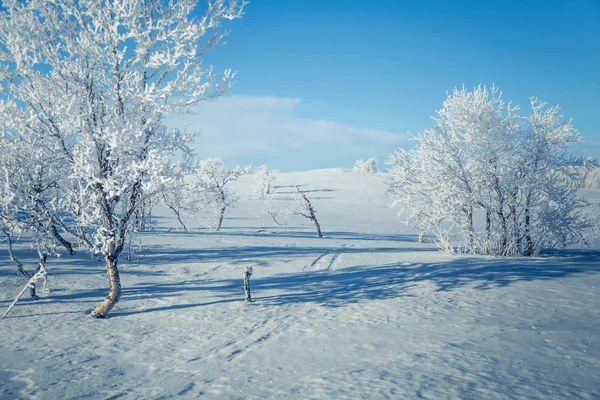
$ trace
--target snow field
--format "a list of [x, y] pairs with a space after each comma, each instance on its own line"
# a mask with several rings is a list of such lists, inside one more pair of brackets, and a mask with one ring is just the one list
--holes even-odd
[[[276, 226], [268, 215], [260, 215], [260, 200], [243, 198], [225, 219], [221, 233], [197, 229], [183, 233], [167, 210], [155, 209], [157, 229], [142, 235], [143, 249], [131, 263], [124, 254], [120, 263], [123, 291], [122, 299], [106, 320], [93, 320], [85, 314], [107, 294], [104, 263], [92, 261], [85, 252], [48, 261], [50, 293], [35, 302], [25, 298], [0, 325], [0, 398], [51, 399], [207, 398], [372, 399], [422, 398], [429, 399], [592, 399], [600, 397], [600, 254], [598, 249], [572, 249], [533, 259], [498, 259], [486, 257], [453, 257], [439, 252], [434, 242], [417, 243], [416, 232], [397, 222], [396, 212], [386, 207], [384, 175], [362, 176], [338, 170], [278, 174], [275, 190], [279, 202], [294, 201], [293, 185], [299, 185], [314, 205], [325, 237], [319, 240], [312, 225], [302, 217], [292, 217], [285, 226]], [[0, 308], [5, 309], [24, 282], [8, 259], [0, 258]], [[244, 304], [243, 273], [248, 264], [255, 268], [251, 280], [254, 303]], [[251, 193], [252, 177], [242, 177], [235, 187], [239, 194]], [[18, 254], [31, 270], [33, 252], [21, 244]], [[586, 197], [597, 198], [597, 191], [586, 191]]]

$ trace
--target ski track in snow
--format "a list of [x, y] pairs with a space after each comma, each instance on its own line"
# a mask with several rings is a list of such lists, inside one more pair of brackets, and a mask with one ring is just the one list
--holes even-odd
[[[311, 270], [332, 269], [336, 269], [339, 265], [343, 258], [343, 254], [342, 253], [330, 251], [328, 250], [319, 256], [311, 263], [309, 267], [303, 267], [303, 270]], [[326, 264], [325, 268], [322, 267]]]
[[[416, 243], [416, 233], [397, 223], [395, 213], [374, 195], [385, 190], [383, 177], [364, 177], [375, 210], [364, 210], [365, 188], [356, 188], [354, 175], [336, 170], [281, 174], [277, 185], [303, 185], [316, 207], [325, 238], [315, 238], [312, 226], [299, 219], [284, 227], [273, 227], [270, 217], [256, 218], [250, 210], [262, 209], [255, 200], [245, 200], [226, 218], [222, 232], [178, 231], [173, 217], [159, 209], [160, 230], [143, 235], [144, 248], [137, 262], [121, 262], [123, 298], [106, 320], [94, 320], [84, 314], [106, 295], [106, 275], [102, 263], [91, 261], [83, 254], [48, 261], [50, 292], [37, 301], [23, 299], [0, 325], [0, 399], [129, 399], [144, 398], [353, 399], [595, 399], [600, 398], [600, 265], [598, 247], [540, 259], [505, 260], [489, 258], [452, 257], [439, 253], [433, 243]], [[4, 310], [24, 283], [10, 262], [0, 258], [0, 309]], [[249, 264], [255, 268], [251, 280], [253, 303], [243, 302], [242, 273]], [[19, 259], [35, 265], [33, 254], [24, 243], [17, 248]], [[249, 193], [253, 177], [238, 182], [238, 190]], [[600, 198], [600, 191], [588, 194]]]

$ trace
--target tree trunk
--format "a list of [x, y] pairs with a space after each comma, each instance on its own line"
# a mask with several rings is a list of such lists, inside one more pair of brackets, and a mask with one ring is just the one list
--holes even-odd
[[505, 198], [502, 190], [500, 186], [500, 182], [498, 177], [494, 176], [495, 190], [498, 197], [498, 204], [496, 209], [496, 213], [500, 222], [501, 228], [501, 234], [499, 254], [501, 256], [506, 256], [508, 244], [508, 226], [504, 209], [505, 205]]
[[501, 256], [505, 256], [507, 255], [508, 245], [508, 237], [507, 226], [506, 217], [505, 217], [503, 212], [501, 210], [498, 214], [501, 224], [501, 237], [500, 254]]
[[121, 287], [119, 274], [117, 264], [118, 257], [110, 256], [105, 256], [110, 286], [110, 290], [108, 296], [92, 310], [91, 315], [96, 318], [104, 318], [109, 311], [116, 305], [120, 298], [121, 294]]
[[71, 243], [62, 237], [58, 231], [55, 225], [53, 223], [50, 225], [52, 233], [56, 240], [62, 244], [67, 250], [69, 255], [74, 255], [74, 251]]
[[520, 237], [520, 231], [518, 214], [517, 210], [517, 206], [518, 188], [514, 188], [511, 194], [511, 203], [510, 208], [512, 223], [512, 230], [511, 251], [511, 256], [518, 255], [522, 255], [522, 245]]
[[[46, 278], [46, 269], [45, 264], [47, 260], [47, 253], [45, 252], [40, 252], [39, 254], [40, 258], [39, 265], [36, 271], [32, 277], [37, 275], [41, 270], [44, 281]], [[39, 298], [36, 293], [36, 280], [34, 279], [30, 279], [30, 296], [36, 300], [40, 299]], [[44, 285], [45, 287], [45, 282]]]
[[226, 208], [227, 207], [223, 207], [225, 206], [221, 207], [220, 212], [218, 223], [216, 229], [216, 231], [219, 231], [221, 228], [224, 217], [225, 212]]
[[320, 238], [324, 237], [322, 235], [322, 234], [321, 230], [320, 225], [318, 222], [316, 218], [314, 218], [313, 221], [316, 227], [318, 236]]
[[484, 253], [488, 255], [490, 251], [491, 231], [491, 211], [490, 209], [486, 209], [486, 228], [485, 226], [486, 235]]
[[2, 228], [2, 232], [6, 235], [8, 248], [9, 257], [17, 266], [18, 272], [29, 280], [31, 284], [30, 286], [30, 296], [36, 300], [40, 298], [36, 295], [35, 286], [35, 281], [32, 282], [31, 279], [33, 275], [28, 273], [24, 268], [20, 261], [16, 258], [13, 252], [12, 245], [12, 240], [10, 235], [8, 231]]
[[188, 230], [187, 226], [185, 224], [182, 220], [181, 218], [180, 211], [176, 208], [174, 206], [167, 204], [167, 207], [173, 211], [176, 216], [178, 221], [182, 227], [185, 232], [189, 231]]
[[473, 214], [473, 209], [470, 205], [467, 211], [468, 223], [468, 244], [470, 252], [473, 253], [474, 251], [474, 235]]
[[525, 233], [526, 247], [525, 256], [533, 256], [533, 243], [530, 232], [530, 210], [531, 196], [529, 193], [526, 200], [526, 204], [524, 212], [525, 214]]
[[188, 230], [187, 226], [185, 224], [182, 220], [179, 212], [175, 212], [176, 216], [179, 223], [181, 224], [184, 231], [185, 232], [189, 231]]
[[271, 193], [271, 189], [270, 176], [268, 173], [267, 176], [269, 180], [268, 184], [267, 182], [267, 187], [266, 194], [270, 195]]
[[145, 203], [143, 200], [140, 204], [140, 206], [136, 209], [135, 214], [135, 221], [136, 227], [138, 231], [144, 231], [145, 229], [145, 220], [146, 216]]

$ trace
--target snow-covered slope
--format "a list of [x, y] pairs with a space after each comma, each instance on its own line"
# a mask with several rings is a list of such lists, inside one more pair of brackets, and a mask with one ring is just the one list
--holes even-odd
[[[183, 233], [167, 210], [155, 210], [156, 229], [141, 236], [143, 247], [134, 261], [121, 260], [123, 298], [106, 320], [93, 320], [85, 314], [107, 294], [105, 267], [82, 252], [49, 261], [51, 291], [38, 301], [22, 300], [0, 325], [0, 398], [58, 399], [177, 398], [261, 399], [270, 398], [310, 399], [401, 398], [456, 399], [587, 399], [600, 398], [600, 250], [571, 249], [536, 259], [500, 259], [476, 257], [452, 257], [438, 252], [435, 243], [417, 243], [415, 232], [398, 222], [395, 211], [386, 206], [384, 176], [359, 176], [339, 169], [279, 174], [274, 191], [277, 204], [296, 201], [295, 185], [304, 191], [315, 207], [325, 238], [317, 238], [311, 222], [299, 216], [290, 217], [287, 225], [279, 226], [263, 211], [263, 202], [250, 196], [255, 181], [248, 175], [235, 184], [242, 198], [237, 209], [231, 210], [220, 233], [196, 229]], [[4, 311], [24, 283], [6, 256], [0, 259], [0, 309]], [[255, 267], [251, 281], [254, 303], [244, 304], [243, 273], [247, 265]], [[33, 265], [33, 253], [22, 244], [17, 256]], [[585, 196], [599, 199], [598, 191], [586, 191]]]

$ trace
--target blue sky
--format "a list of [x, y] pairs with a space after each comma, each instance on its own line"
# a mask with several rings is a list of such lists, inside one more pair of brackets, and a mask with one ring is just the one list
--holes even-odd
[[231, 32], [226, 45], [208, 56], [206, 61], [220, 68], [229, 67], [239, 71], [233, 97], [204, 106], [200, 115], [181, 120], [203, 132], [196, 145], [201, 156], [222, 156], [227, 163], [267, 163], [284, 170], [336, 167], [350, 167], [357, 158], [377, 157], [380, 161], [397, 146], [409, 146], [407, 132], [415, 133], [431, 125], [430, 116], [442, 105], [446, 92], [464, 84], [469, 88], [479, 84], [496, 85], [504, 92], [504, 97], [528, 111], [528, 96], [535, 96], [552, 104], [559, 104], [566, 118], [571, 118], [587, 143], [573, 147], [573, 154], [600, 157], [600, 4], [597, 0], [543, 1], [462, 1], [250, 0], [244, 18], [227, 24]]

